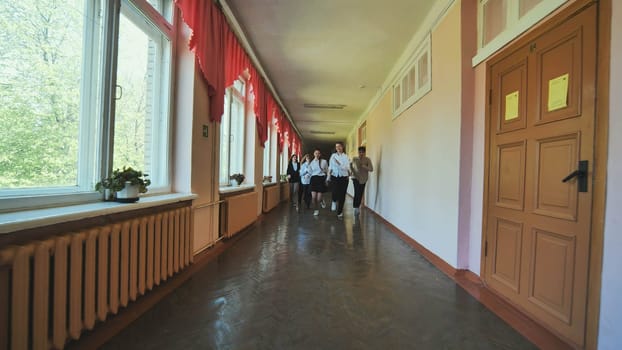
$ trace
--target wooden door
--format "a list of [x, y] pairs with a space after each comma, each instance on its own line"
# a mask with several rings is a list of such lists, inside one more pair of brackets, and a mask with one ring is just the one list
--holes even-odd
[[[594, 141], [596, 52], [596, 6], [591, 6], [533, 40], [492, 63], [490, 67], [489, 164], [484, 279], [487, 285], [538, 321], [578, 346], [583, 346], [585, 333], [592, 196], [592, 173]], [[579, 161], [588, 161], [587, 192], [579, 192], [579, 178], [561, 182], [567, 175], [577, 170]]]

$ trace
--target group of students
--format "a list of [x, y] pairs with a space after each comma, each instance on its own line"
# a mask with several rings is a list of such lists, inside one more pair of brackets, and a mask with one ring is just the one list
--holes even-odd
[[328, 162], [322, 158], [320, 149], [315, 149], [312, 158], [306, 153], [298, 163], [297, 155], [291, 155], [287, 170], [287, 178], [290, 183], [290, 194], [296, 208], [300, 209], [303, 199], [307, 209], [313, 208], [313, 216], [319, 216], [319, 207], [325, 208], [325, 203], [321, 196], [332, 184], [332, 202], [331, 211], [337, 211], [337, 218], [343, 218], [343, 208], [350, 176], [352, 178], [354, 189], [353, 207], [355, 216], [360, 213], [360, 206], [369, 172], [373, 171], [372, 161], [366, 156], [366, 148], [362, 146], [358, 148], [358, 156], [350, 160], [348, 156], [344, 151], [344, 146], [342, 142], [337, 142], [335, 146], [336, 152], [332, 154]]

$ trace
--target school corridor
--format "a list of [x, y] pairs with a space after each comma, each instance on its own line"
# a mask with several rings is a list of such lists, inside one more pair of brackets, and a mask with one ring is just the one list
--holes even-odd
[[[622, 0], [250, 0], [0, 0], [0, 350], [102, 349], [553, 349], [622, 350], [622, 181], [622, 55]], [[290, 202], [300, 187], [346, 201], [344, 213], [326, 208], [296, 210]]]

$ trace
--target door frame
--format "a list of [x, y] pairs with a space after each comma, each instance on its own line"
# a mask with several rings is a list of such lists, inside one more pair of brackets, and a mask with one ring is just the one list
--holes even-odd
[[[606, 181], [609, 115], [610, 42], [611, 34], [611, 0], [577, 0], [548, 16], [542, 22], [533, 27], [529, 32], [495, 54], [486, 63], [486, 98], [491, 92], [491, 66], [498, 62], [536, 38], [556, 27], [583, 10], [592, 5], [597, 6], [597, 32], [596, 83], [597, 99], [595, 105], [594, 162], [592, 178], [593, 192], [591, 215], [590, 255], [589, 260], [586, 322], [585, 333], [585, 349], [597, 349], [600, 311], [601, 281], [604, 237], [604, 221], [606, 201]], [[488, 215], [487, 211], [488, 205], [490, 168], [491, 104], [486, 102], [485, 115], [485, 141], [482, 233], [480, 267], [480, 276], [485, 285], [486, 267], [485, 261]]]

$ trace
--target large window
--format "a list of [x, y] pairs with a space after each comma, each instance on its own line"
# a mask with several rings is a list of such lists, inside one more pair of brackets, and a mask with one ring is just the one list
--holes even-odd
[[230, 175], [240, 173], [244, 174], [245, 120], [245, 85], [241, 80], [237, 80], [232, 87], [226, 90], [224, 105], [225, 103], [224, 113], [221, 121], [220, 138], [221, 136], [220, 149], [220, 172], [219, 181], [221, 186], [227, 186], [230, 182]]
[[[101, 198], [94, 190], [94, 184], [114, 166], [132, 165], [149, 173], [155, 187], [168, 188], [169, 116], [170, 77], [172, 26], [153, 7], [143, 0], [1, 0], [0, 6], [0, 140], [0, 211], [94, 200]], [[172, 0], [149, 0], [161, 10], [171, 12]], [[118, 29], [118, 42], [113, 38]]]
[[168, 121], [170, 74], [170, 42], [163, 33], [141, 19], [139, 13], [130, 7], [122, 8], [119, 29], [117, 76], [113, 169], [129, 166], [142, 170], [148, 174], [152, 182], [152, 187], [168, 187], [169, 141], [169, 125]]
[[[280, 175], [283, 176], [287, 174], [287, 170], [289, 159], [289, 155], [288, 157], [289, 152], [288, 148], [289, 148], [287, 141], [284, 141], [282, 151], [280, 157]], [[287, 140], [287, 136], [285, 136], [285, 140]]]
[[[269, 121], [267, 133], [268, 137], [266, 143], [265, 141], [263, 156], [263, 177], [273, 176], [273, 173], [271, 163], [273, 161], [274, 157], [272, 154], [273, 134], [273, 130], [276, 128]], [[274, 120], [271, 115], [268, 120]], [[274, 176], [273, 179], [274, 181]]]

